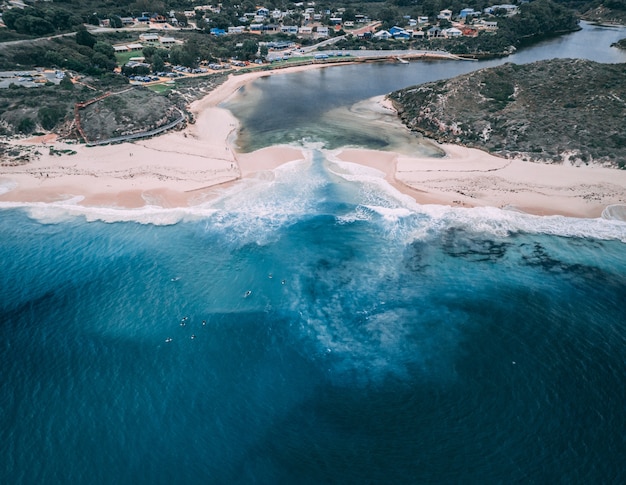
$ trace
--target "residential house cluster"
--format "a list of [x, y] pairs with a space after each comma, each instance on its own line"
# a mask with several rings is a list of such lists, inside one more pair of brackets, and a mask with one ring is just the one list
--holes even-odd
[[[437, 16], [435, 23], [431, 23], [429, 18], [420, 16], [416, 19], [406, 17], [406, 27], [395, 26], [388, 30], [380, 30], [374, 33], [364, 33], [360, 36], [381, 40], [425, 38], [454, 38], [464, 36], [477, 36], [479, 31], [497, 31], [497, 21], [490, 19], [495, 13], [503, 13], [508, 16], [517, 14], [519, 11], [517, 5], [506, 5], [495, 5], [485, 8], [482, 12], [469, 8], [463, 8], [457, 16], [449, 9], [442, 9]], [[444, 20], [449, 27], [442, 28], [439, 23]]]
[[[211, 28], [210, 33], [214, 35], [239, 34], [244, 32], [257, 33], [277, 33], [277, 32], [318, 39], [329, 37], [332, 30], [339, 30], [343, 28], [353, 28], [358, 23], [368, 23], [372, 20], [364, 15], [357, 15], [356, 20], [344, 23], [341, 15], [345, 9], [339, 9], [335, 12], [328, 9], [316, 9], [313, 2], [306, 6], [302, 3], [296, 3], [295, 7], [303, 7], [298, 10], [289, 9], [285, 10], [276, 9], [270, 10], [264, 7], [259, 7], [253, 12], [245, 13], [237, 20], [243, 25], [227, 27], [229, 29]], [[295, 15], [299, 15], [301, 20], [298, 26], [291, 22]]]
[[[294, 9], [283, 10], [276, 8], [271, 10], [263, 6], [256, 7], [254, 11], [245, 13], [238, 19], [239, 25], [234, 25], [227, 28], [211, 28], [210, 33], [217, 36], [247, 33], [283, 33], [318, 39], [329, 37], [333, 31], [355, 28], [371, 23], [372, 19], [365, 15], [357, 14], [353, 20], [344, 22], [342, 15], [346, 9], [340, 8], [334, 10], [316, 7], [315, 2], [306, 3], [300, 2], [294, 4]], [[472, 8], [463, 8], [456, 16], [450, 8], [441, 10], [434, 21], [425, 16], [415, 18], [405, 17], [406, 22], [405, 26], [395, 26], [390, 29], [358, 34], [362, 37], [384, 40], [393, 39], [432, 38], [453, 38], [463, 36], [476, 36], [480, 30], [497, 30], [497, 21], [490, 18], [495, 14], [515, 15], [518, 11], [517, 5], [502, 4], [489, 6], [482, 11], [476, 11]], [[177, 26], [175, 12], [171, 11], [165, 16], [143, 12], [139, 18], [122, 18], [124, 25], [141, 22], [166, 23]], [[221, 3], [216, 6], [208, 5], [195, 6], [193, 10], [183, 11], [184, 15], [190, 19], [197, 18], [197, 13], [221, 13]], [[158, 42], [165, 47], [174, 44], [173, 39], [169, 38], [164, 41], [159, 37]], [[146, 40], [142, 42], [156, 43], [157, 39]], [[137, 45], [129, 44], [128, 49], [133, 50]]]
[[115, 45], [113, 47], [116, 53], [137, 51], [141, 51], [145, 47], [150, 46], [162, 48], [169, 48], [177, 44], [182, 44], [182, 42], [168, 36], [161, 36], [157, 34], [149, 33], [142, 33], [139, 37], [139, 42]]

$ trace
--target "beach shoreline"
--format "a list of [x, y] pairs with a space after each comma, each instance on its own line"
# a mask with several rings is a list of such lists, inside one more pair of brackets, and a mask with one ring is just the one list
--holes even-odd
[[[229, 111], [218, 106], [246, 84], [261, 77], [332, 66], [307, 65], [273, 71], [262, 71], [230, 77], [206, 96], [189, 106], [197, 121], [180, 131], [169, 132], [154, 138], [106, 146], [89, 147], [61, 142], [50, 137], [16, 141], [12, 143], [34, 145], [40, 154], [37, 159], [26, 164], [0, 167], [0, 203], [50, 203], [78, 197], [81, 205], [92, 207], [137, 208], [148, 205], [170, 208], [195, 206], [214, 196], [215, 188], [264, 171], [271, 171], [281, 164], [306, 158], [304, 148], [289, 146], [273, 146], [250, 153], [238, 153], [230, 143], [238, 128], [238, 121]], [[626, 204], [626, 171], [594, 167], [577, 167], [543, 164], [500, 158], [479, 150], [456, 145], [437, 145], [446, 155], [441, 158], [407, 156], [393, 152], [351, 148], [337, 150], [336, 160], [369, 166], [382, 172], [387, 182], [419, 203], [467, 207], [490, 207], [511, 208], [537, 215], [560, 215], [583, 218], [599, 218], [607, 205]], [[393, 110], [391, 103], [384, 99], [383, 108]], [[58, 154], [64, 150], [75, 151], [74, 155]]]

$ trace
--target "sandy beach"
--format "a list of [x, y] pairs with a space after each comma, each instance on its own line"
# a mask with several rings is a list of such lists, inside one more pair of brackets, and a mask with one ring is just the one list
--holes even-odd
[[[32, 144], [40, 154], [38, 160], [20, 166], [0, 166], [0, 202], [52, 202], [81, 196], [83, 205], [133, 208], [149, 205], [171, 208], [195, 205], [209, 198], [215, 187], [261, 171], [271, 170], [281, 164], [306, 157], [297, 147], [277, 146], [246, 154], [236, 153], [230, 143], [239, 124], [230, 112], [217, 106], [246, 83], [263, 76], [281, 75], [298, 70], [320, 68], [312, 65], [301, 67], [233, 76], [205, 97], [189, 106], [197, 121], [181, 131], [171, 132], [155, 138], [109, 146], [90, 147], [60, 142], [51, 137], [14, 141], [20, 144]], [[626, 204], [626, 172], [596, 167], [576, 167], [540, 164], [499, 158], [479, 150], [442, 144], [443, 158], [415, 158], [395, 153], [361, 149], [343, 149], [336, 155], [339, 160], [371, 166], [383, 172], [388, 182], [420, 203], [453, 205], [467, 207], [488, 206], [513, 208], [538, 215], [558, 214], [577, 217], [599, 217], [607, 205]], [[57, 154], [63, 150], [74, 150], [75, 155]]]
[[584, 218], [600, 217], [607, 206], [617, 204], [626, 204], [626, 172], [598, 167], [577, 167], [534, 163], [500, 158], [477, 149], [447, 144], [439, 146], [447, 154], [442, 158], [411, 157], [369, 150], [347, 149], [338, 154], [337, 158], [343, 161], [363, 164], [381, 170], [386, 166], [385, 178], [400, 191], [413, 197], [418, 203], [474, 207], [488, 206], [513, 209], [537, 215], [561, 215]]

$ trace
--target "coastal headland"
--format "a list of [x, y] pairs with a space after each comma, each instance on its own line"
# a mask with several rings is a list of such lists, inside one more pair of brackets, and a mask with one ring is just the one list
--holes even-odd
[[[62, 142], [51, 136], [14, 141], [22, 145], [29, 144], [40, 154], [28, 164], [0, 167], [0, 202], [15, 205], [37, 202], [48, 203], [77, 198], [79, 204], [98, 207], [136, 208], [149, 205], [171, 208], [197, 205], [214, 196], [216, 187], [275, 168], [286, 162], [305, 159], [304, 149], [290, 146], [275, 146], [248, 153], [237, 153], [232, 143], [238, 127], [236, 117], [218, 105], [238, 91], [243, 85], [263, 76], [285, 75], [290, 72], [329, 66], [310, 65], [272, 71], [256, 72], [230, 77], [206, 96], [189, 106], [197, 121], [180, 131], [171, 132], [149, 139], [107, 146], [90, 147]], [[590, 166], [549, 165], [497, 157], [477, 149], [448, 144], [439, 145], [444, 157], [414, 157], [392, 152], [347, 148], [338, 151], [335, 156], [338, 160], [366, 165], [377, 169], [385, 179], [400, 191], [413, 197], [418, 203], [473, 207], [486, 206], [511, 208], [539, 215], [563, 215], [575, 217], [599, 217], [607, 206], [626, 203], [626, 171]], [[386, 109], [393, 109], [389, 100], [384, 100]]]

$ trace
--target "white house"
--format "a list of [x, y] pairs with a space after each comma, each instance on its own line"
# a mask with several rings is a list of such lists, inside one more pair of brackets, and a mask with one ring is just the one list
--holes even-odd
[[143, 33], [139, 35], [139, 39], [144, 42], [158, 42], [160, 37], [156, 34], [147, 33]]
[[448, 20], [450, 21], [452, 17], [452, 11], [448, 9], [443, 9], [445, 10], [441, 10], [437, 18], [440, 19], [444, 20]]
[[328, 37], [329, 35], [329, 28], [326, 26], [319, 26], [321, 27], [317, 27], [317, 36], [320, 37]]
[[390, 33], [384, 29], [373, 34], [373, 38], [379, 40], [387, 40], [391, 38], [392, 37]]
[[165, 36], [160, 36], [159, 39], [160, 44], [165, 47], [170, 47], [176, 44], [176, 40], [174, 38]]
[[442, 32], [445, 37], [450, 38], [455, 37], [459, 37], [462, 35], [462, 31], [454, 27], [446, 29], [445, 28]]

